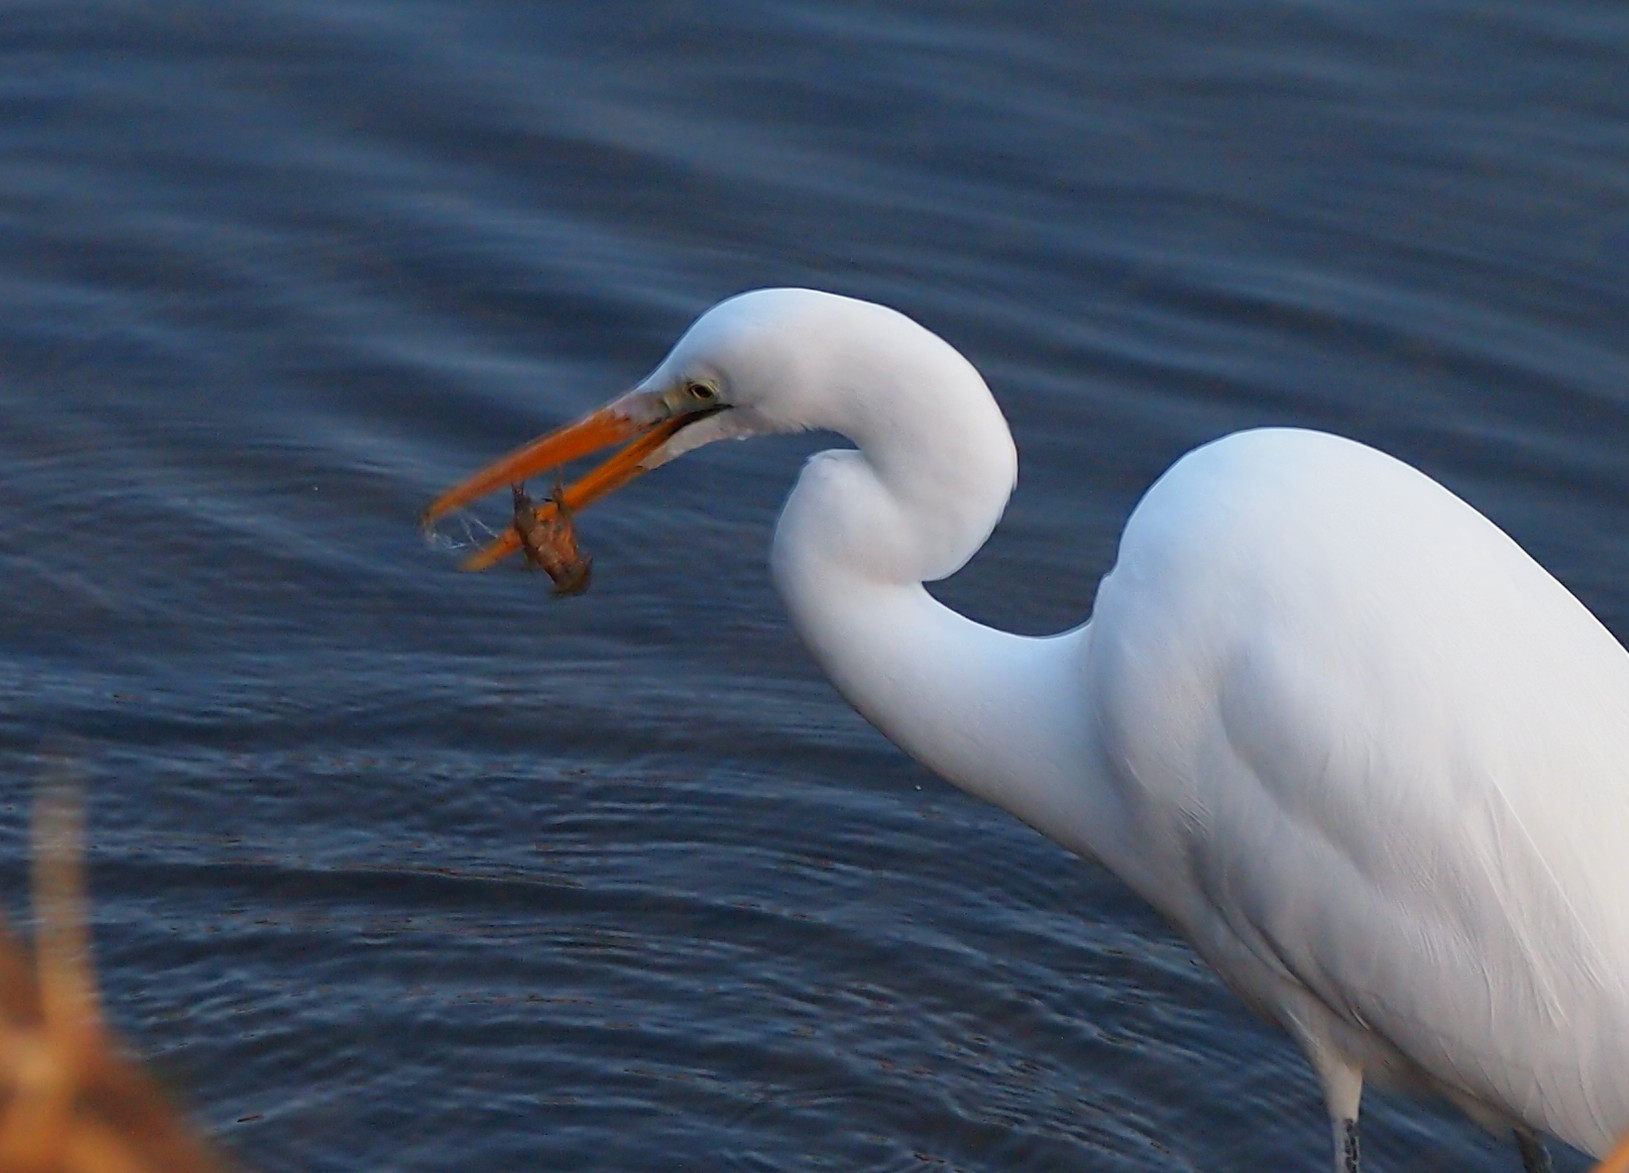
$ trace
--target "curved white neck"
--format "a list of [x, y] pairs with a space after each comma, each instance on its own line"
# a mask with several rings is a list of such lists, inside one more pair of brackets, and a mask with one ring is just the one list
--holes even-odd
[[[937, 602], [897, 558], [878, 564], [875, 551], [910, 549], [921, 518], [884, 483], [863, 452], [821, 452], [810, 462], [783, 511], [771, 554], [775, 578], [795, 628], [818, 663], [849, 703], [904, 751], [962, 789], [1005, 809], [1072, 850], [1095, 859], [1119, 822], [1111, 788], [1084, 774], [1100, 759], [1086, 718], [1083, 643], [1090, 638], [1089, 626], [1044, 639], [1014, 635], [972, 621]], [[966, 483], [909, 496], [931, 502], [952, 491], [961, 504], [995, 519], [1005, 502], [1008, 487]], [[979, 522], [963, 532], [961, 563], [980, 545], [990, 526]], [[945, 556], [943, 548], [929, 552], [935, 562]]]

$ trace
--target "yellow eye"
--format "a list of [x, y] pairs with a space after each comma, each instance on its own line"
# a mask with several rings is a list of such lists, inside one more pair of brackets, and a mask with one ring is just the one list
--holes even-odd
[[698, 402], [709, 403], [717, 400], [719, 396], [718, 389], [711, 384], [700, 382], [692, 382], [686, 386], [687, 393]]

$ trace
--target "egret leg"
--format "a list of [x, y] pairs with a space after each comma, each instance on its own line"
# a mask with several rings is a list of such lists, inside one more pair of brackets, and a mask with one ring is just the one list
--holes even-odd
[[1337, 1118], [1332, 1121], [1334, 1135], [1335, 1155], [1335, 1173], [1360, 1173], [1360, 1150], [1358, 1124], [1356, 1118]]
[[1332, 1126], [1335, 1173], [1360, 1173], [1360, 1153], [1358, 1120], [1363, 1080], [1362, 1068], [1345, 1061], [1328, 1048], [1309, 1048], [1308, 1053], [1323, 1086], [1325, 1100]]
[[1524, 1173], [1553, 1173], [1548, 1152], [1542, 1140], [1528, 1129], [1517, 1127], [1514, 1131], [1515, 1142], [1521, 1158]]

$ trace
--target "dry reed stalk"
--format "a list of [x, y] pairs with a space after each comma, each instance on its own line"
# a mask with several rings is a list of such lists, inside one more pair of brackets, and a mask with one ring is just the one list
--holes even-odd
[[103, 1025], [88, 945], [81, 843], [82, 816], [77, 798], [65, 784], [50, 785], [37, 803], [34, 822], [32, 879], [37, 921], [34, 958], [0, 919], [0, 1173], [225, 1173], [225, 1166], [169, 1103], [155, 1081], [127, 1058]]

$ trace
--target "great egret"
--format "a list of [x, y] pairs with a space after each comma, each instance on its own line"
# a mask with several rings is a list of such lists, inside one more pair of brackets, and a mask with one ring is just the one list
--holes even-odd
[[[603, 408], [514, 452], [443, 495], [425, 519], [618, 441], [632, 443], [563, 493], [579, 507], [669, 459], [714, 440], [819, 428], [843, 434], [858, 446], [809, 459], [773, 536], [772, 574], [801, 639], [844, 697], [898, 746], [964, 790], [995, 803], [1083, 857], [1103, 862], [1172, 922], [1238, 994], [1297, 1039], [1320, 1079], [1333, 1130], [1336, 1173], [1356, 1173], [1358, 1100], [1366, 1076], [1438, 1091], [1489, 1128], [1514, 1131], [1528, 1173], [1547, 1165], [1537, 1134], [1547, 1131], [1598, 1157], [1629, 1124], [1629, 655], [1587, 609], [1490, 521], [1425, 475], [1365, 445], [1313, 431], [1277, 428], [1230, 434], [1182, 457], [1137, 504], [1087, 623], [1048, 639], [1012, 635], [975, 623], [938, 603], [921, 585], [960, 569], [994, 529], [1015, 484], [1017, 453], [1003, 416], [975, 367], [948, 344], [898, 311], [813, 290], [773, 289], [740, 294], [703, 314], [647, 379]], [[485, 566], [515, 544], [502, 540], [470, 563]]]

